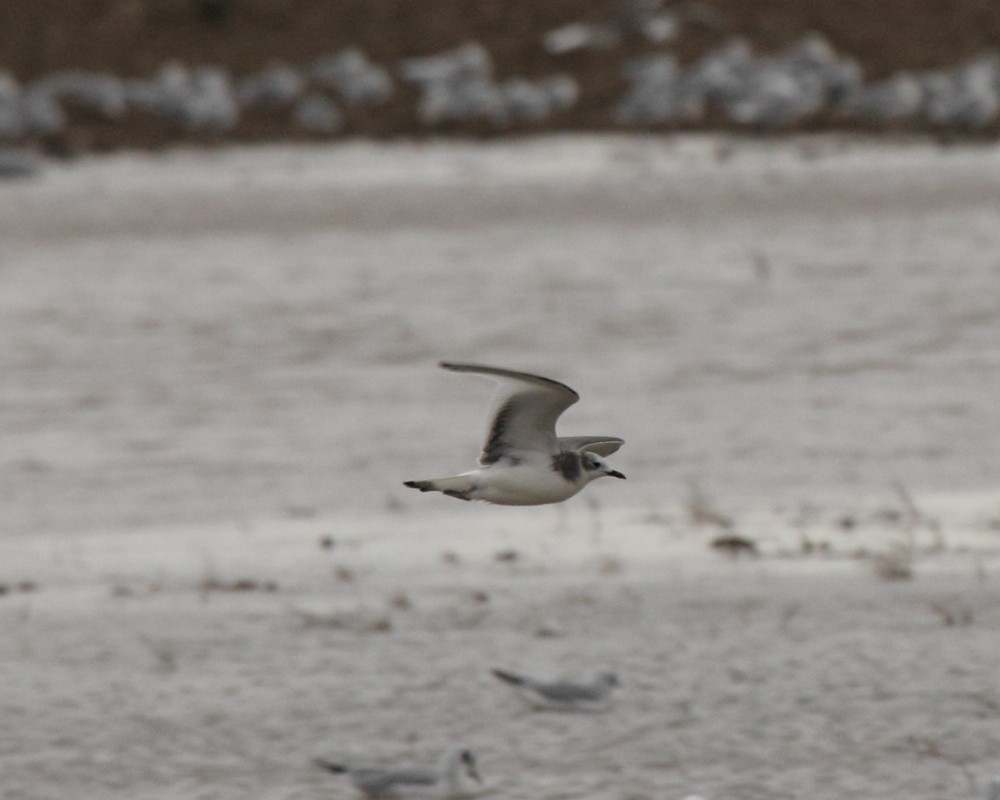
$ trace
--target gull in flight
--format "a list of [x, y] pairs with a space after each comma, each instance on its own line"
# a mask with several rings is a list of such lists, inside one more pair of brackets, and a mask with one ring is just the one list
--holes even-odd
[[462, 500], [478, 500], [501, 505], [537, 505], [561, 502], [576, 494], [591, 481], [604, 476], [625, 479], [624, 475], [601, 458], [617, 451], [624, 442], [621, 438], [610, 436], [557, 437], [555, 427], [558, 417], [580, 398], [575, 391], [562, 383], [540, 376], [494, 367], [442, 362], [439, 366], [450, 371], [480, 374], [493, 379], [500, 384], [488, 435], [479, 460], [480, 468], [454, 476], [429, 480], [407, 481], [404, 485], [424, 492], [437, 491]]
[[476, 791], [465, 778], [470, 778], [478, 783], [482, 782], [476, 767], [475, 757], [470, 750], [462, 749], [446, 752], [437, 767], [408, 767], [395, 769], [371, 768], [355, 768], [317, 758], [314, 762], [323, 769], [336, 774], [345, 774], [364, 797], [373, 800], [414, 796], [443, 798], [449, 800], [474, 796]]
[[609, 707], [611, 690], [619, 684], [616, 673], [610, 672], [600, 672], [590, 683], [576, 683], [565, 681], [544, 682], [494, 668], [491, 673], [500, 680], [515, 687], [526, 702], [536, 709], [567, 711], [602, 711]]

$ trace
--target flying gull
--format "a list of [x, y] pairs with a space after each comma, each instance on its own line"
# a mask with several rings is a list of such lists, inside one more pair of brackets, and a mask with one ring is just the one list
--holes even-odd
[[403, 485], [425, 492], [438, 491], [461, 500], [478, 500], [501, 505], [537, 505], [561, 502], [574, 495], [594, 479], [605, 476], [625, 479], [624, 475], [607, 464], [602, 457], [616, 452], [624, 442], [621, 438], [610, 436], [556, 437], [555, 427], [558, 416], [580, 398], [575, 391], [562, 383], [540, 376], [494, 367], [442, 362], [440, 366], [451, 371], [485, 375], [500, 383], [487, 439], [479, 459], [480, 468], [454, 476], [430, 480], [408, 481]]

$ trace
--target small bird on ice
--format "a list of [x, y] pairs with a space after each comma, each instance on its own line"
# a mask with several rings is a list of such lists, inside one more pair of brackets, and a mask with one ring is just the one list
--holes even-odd
[[500, 680], [515, 687], [527, 703], [533, 707], [539, 709], [566, 711], [602, 711], [609, 707], [611, 690], [619, 684], [616, 673], [610, 672], [600, 672], [590, 683], [575, 683], [567, 681], [544, 682], [494, 668], [491, 673]]
[[316, 765], [334, 774], [346, 774], [354, 786], [369, 800], [413, 796], [445, 798], [449, 799], [470, 797], [477, 793], [465, 778], [470, 778], [481, 785], [482, 780], [477, 771], [475, 757], [470, 750], [462, 749], [446, 752], [437, 767], [371, 768], [354, 768], [321, 759], [315, 759]]
[[618, 450], [625, 440], [611, 436], [556, 437], [555, 427], [558, 416], [580, 398], [575, 391], [562, 383], [540, 376], [494, 367], [442, 362], [439, 366], [450, 371], [482, 374], [500, 383], [490, 428], [479, 461], [481, 468], [454, 476], [430, 480], [408, 481], [403, 485], [425, 492], [438, 491], [461, 500], [478, 500], [501, 505], [536, 505], [558, 503], [574, 495], [594, 479], [605, 476], [624, 479], [625, 475], [614, 469], [601, 458]]

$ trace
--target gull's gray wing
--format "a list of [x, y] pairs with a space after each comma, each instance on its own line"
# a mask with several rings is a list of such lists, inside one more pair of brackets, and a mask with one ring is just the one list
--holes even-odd
[[533, 683], [532, 688], [541, 696], [552, 702], [569, 704], [579, 701], [600, 701], [607, 693], [607, 688], [603, 686], [593, 686], [560, 681], [549, 683]]
[[558, 437], [558, 445], [562, 451], [589, 451], [603, 457], [613, 454], [624, 444], [624, 440], [620, 438], [611, 436], [580, 436], [576, 437]]
[[396, 770], [388, 769], [364, 768], [350, 771], [351, 780], [358, 789], [371, 797], [379, 797], [388, 795], [394, 792], [397, 787], [419, 785], [434, 785], [440, 777], [432, 770], [422, 769], [400, 769]]
[[559, 382], [539, 376], [505, 369], [477, 365], [442, 362], [440, 366], [451, 371], [481, 374], [492, 378], [500, 384], [489, 431], [479, 461], [483, 466], [492, 464], [513, 452], [536, 453], [553, 456], [559, 452], [559, 442], [555, 434], [556, 421], [565, 410], [579, 399], [579, 395], [571, 388]]

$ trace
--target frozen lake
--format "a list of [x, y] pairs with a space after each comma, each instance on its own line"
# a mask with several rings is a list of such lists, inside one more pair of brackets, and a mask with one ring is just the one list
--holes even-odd
[[473, 464], [483, 437], [489, 384], [435, 369], [440, 358], [530, 369], [567, 382], [584, 398], [563, 419], [561, 433], [620, 434], [628, 443], [612, 460], [630, 480], [596, 484], [587, 493], [603, 506], [655, 508], [683, 497], [692, 478], [714, 497], [808, 502], [819, 495], [881, 493], [896, 480], [917, 492], [994, 488], [1000, 468], [1000, 149], [819, 140], [755, 143], [709, 138], [558, 138], [487, 144], [347, 144], [334, 147], [274, 147], [88, 159], [52, 169], [40, 181], [0, 184], [0, 392], [2, 533], [136, 528], [156, 524], [375, 511], [400, 504], [466, 513], [448, 498], [411, 495], [399, 482], [464, 470]]
[[[432, 760], [448, 745], [474, 749], [491, 796], [568, 800], [810, 800], [983, 798], [1000, 770], [998, 712], [1000, 473], [1000, 150], [808, 140], [751, 144], [711, 138], [566, 138], [500, 143], [268, 148], [93, 159], [51, 169], [41, 181], [0, 185], [0, 503], [0, 790], [5, 800], [256, 798], [291, 800], [355, 796], [343, 781], [314, 767], [315, 756], [385, 766]], [[583, 397], [565, 416], [563, 433], [621, 434], [628, 442], [611, 460], [630, 480], [601, 482], [556, 510], [493, 508], [409, 492], [399, 483], [471, 467], [483, 437], [490, 384], [434, 368], [443, 357], [530, 369], [570, 383]], [[526, 710], [488, 672], [497, 667], [552, 678], [616, 669], [623, 683], [606, 715], [547, 715]], [[719, 528], [699, 523], [685, 499], [691, 479], [758, 545], [759, 558], [732, 559], [707, 547]]]

